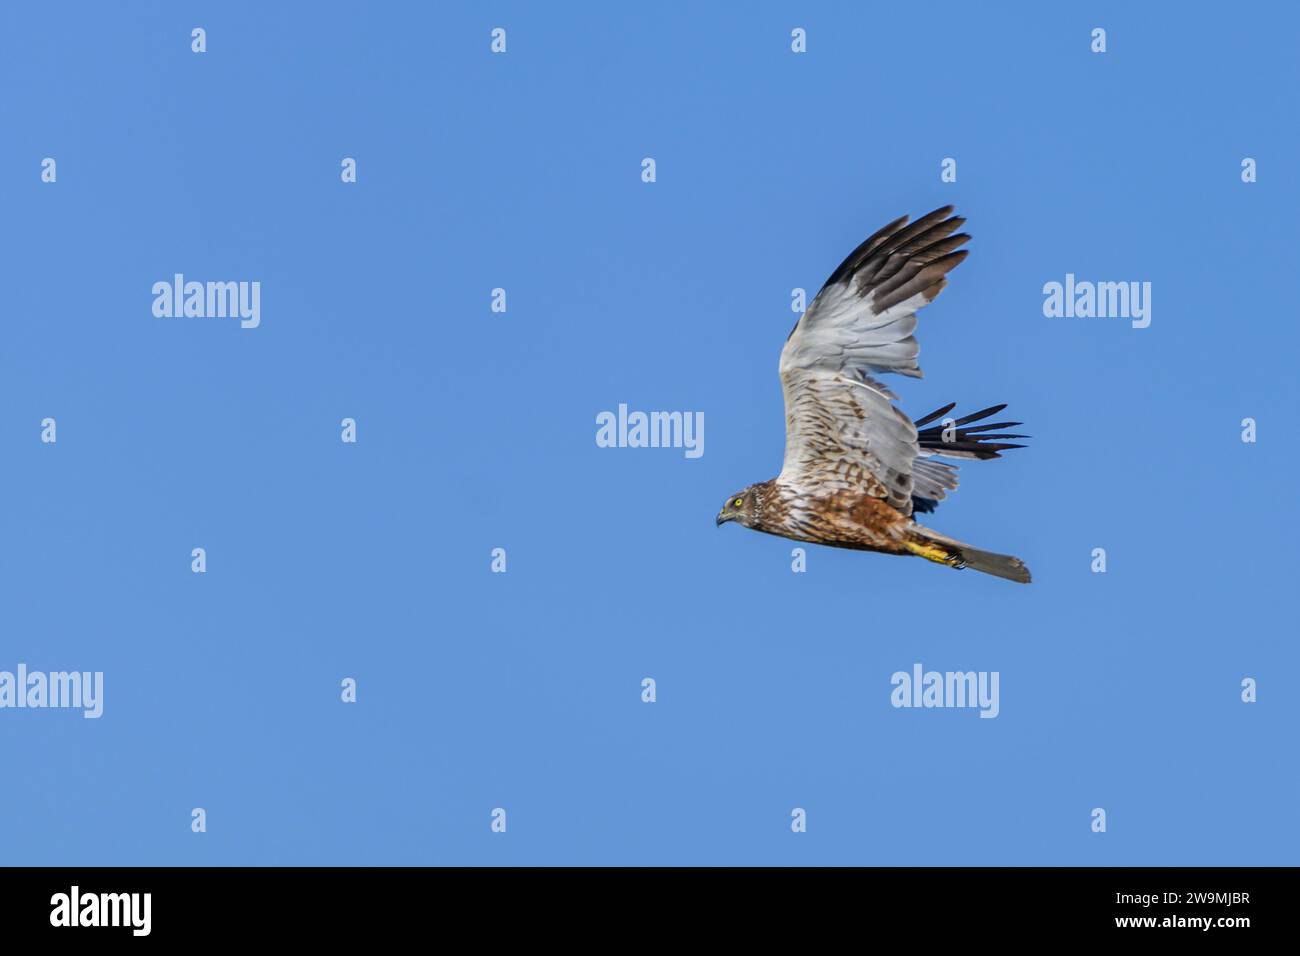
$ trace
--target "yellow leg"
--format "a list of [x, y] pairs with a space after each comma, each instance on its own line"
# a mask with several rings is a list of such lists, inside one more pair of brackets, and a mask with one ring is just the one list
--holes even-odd
[[933, 562], [955, 567], [965, 566], [959, 557], [934, 544], [906, 541], [903, 545], [914, 554]]

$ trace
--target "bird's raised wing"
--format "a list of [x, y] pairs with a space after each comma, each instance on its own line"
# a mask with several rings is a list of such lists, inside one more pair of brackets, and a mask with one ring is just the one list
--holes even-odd
[[919, 378], [916, 311], [937, 296], [946, 284], [945, 275], [968, 254], [957, 250], [970, 236], [954, 233], [965, 220], [950, 216], [953, 207], [947, 205], [907, 226], [907, 217], [897, 219], [864, 241], [833, 273], [793, 329], [781, 354], [780, 367], [787, 423], [785, 456], [780, 481], [823, 493], [851, 489], [885, 499], [905, 514], [911, 514], [915, 460], [919, 451], [916, 426], [894, 406], [895, 396], [872, 375], [888, 371]]

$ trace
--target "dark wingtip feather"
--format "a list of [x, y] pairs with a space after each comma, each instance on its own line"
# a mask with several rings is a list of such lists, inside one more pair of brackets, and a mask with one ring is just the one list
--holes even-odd
[[915, 420], [914, 425], [919, 428], [928, 424], [955, 408], [956, 402], [952, 402], [919, 419]]
[[1015, 421], [1017, 422], [1007, 421], [974, 426], [963, 430], [972, 433], [976, 433], [1005, 428], [1018, 427], [1024, 424], [1023, 422]]
[[[1023, 424], [1009, 421], [963, 427], [996, 414], [1007, 407], [1005, 403], [986, 408], [954, 420], [946, 426], [942, 424], [930, 425], [955, 408], [955, 403], [951, 403], [916, 421], [918, 447], [943, 455], [985, 460], [1000, 457], [1002, 451], [1026, 446], [1006, 440], [1026, 438], [1031, 436], [999, 430]], [[945, 431], [949, 432], [949, 440], [944, 440]]]
[[1003, 403], [966, 415], [955, 423], [960, 426], [966, 424], [986, 418], [1001, 411], [1007, 407], [1007, 403]]

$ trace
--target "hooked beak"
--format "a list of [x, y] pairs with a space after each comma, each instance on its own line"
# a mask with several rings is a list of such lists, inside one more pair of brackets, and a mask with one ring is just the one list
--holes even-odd
[[727, 516], [725, 512], [720, 511], [716, 517], [715, 526], [719, 527], [723, 524], [731, 520], [731, 517]]

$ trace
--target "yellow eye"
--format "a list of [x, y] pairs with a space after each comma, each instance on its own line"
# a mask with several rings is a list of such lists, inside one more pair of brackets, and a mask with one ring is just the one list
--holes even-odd
[[732, 508], [740, 508], [743, 504], [743, 498], [738, 496], [732, 503]]

